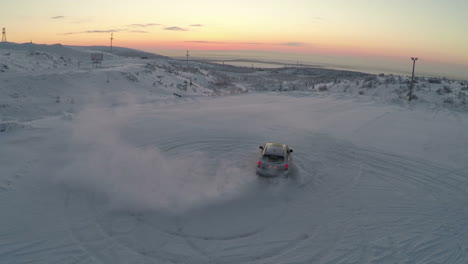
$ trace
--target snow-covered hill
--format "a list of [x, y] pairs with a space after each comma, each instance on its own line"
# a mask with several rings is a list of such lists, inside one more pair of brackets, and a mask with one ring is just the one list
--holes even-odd
[[[162, 57], [147, 57], [131, 50], [113, 53], [94, 47], [70, 47], [7, 43], [0, 47], [0, 123], [0, 263], [336, 263], [468, 263], [468, 257], [468, 150], [468, 121], [465, 97], [467, 84], [457, 81], [418, 78], [415, 88], [416, 99], [407, 103], [408, 77], [367, 74], [319, 69], [286, 68], [269, 70], [231, 67], [201, 62], [185, 62]], [[289, 179], [260, 180], [254, 173], [258, 146], [266, 142], [285, 142], [294, 149], [293, 177]], [[90, 62], [90, 53], [104, 53], [103, 67], [93, 68]]]
[[[323, 95], [328, 94], [358, 98], [372, 97], [375, 101], [407, 105], [409, 77], [386, 75], [377, 76], [353, 72], [305, 68], [255, 69], [226, 66], [202, 62], [189, 62], [174, 60], [164, 57], [130, 49], [115, 47], [113, 53], [109, 53], [107, 47], [71, 47], [58, 45], [48, 45], [0, 43], [0, 77], [2, 81], [0, 92], [0, 115], [3, 120], [27, 120], [50, 115], [55, 115], [67, 112], [72, 113], [84, 104], [89, 104], [99, 93], [114, 94], [113, 98], [121, 98], [120, 93], [130, 93], [149, 100], [160, 97], [211, 95], [220, 95], [270, 91], [286, 92], [293, 91], [308, 91]], [[464, 111], [468, 110], [468, 82], [419, 77], [416, 82], [414, 91], [415, 99], [411, 105], [424, 105], [425, 108]], [[93, 68], [89, 54], [97, 52], [105, 54], [102, 68]]]

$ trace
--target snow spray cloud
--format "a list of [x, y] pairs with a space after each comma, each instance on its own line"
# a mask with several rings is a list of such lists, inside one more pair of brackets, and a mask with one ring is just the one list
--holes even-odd
[[71, 147], [73, 154], [70, 164], [60, 173], [59, 178], [61, 182], [72, 188], [103, 194], [109, 199], [112, 209], [121, 210], [165, 210], [177, 213], [198, 206], [217, 201], [234, 197], [240, 193], [252, 179], [251, 170], [240, 167], [227, 161], [217, 160], [214, 168], [213, 162], [206, 153], [198, 152], [192, 152], [178, 155], [174, 157], [166, 155], [153, 146], [146, 148], [138, 147], [123, 139], [120, 133], [130, 120], [136, 117], [139, 110], [135, 103], [121, 108], [106, 109], [102, 108], [87, 109], [80, 113], [78, 117], [74, 119]]

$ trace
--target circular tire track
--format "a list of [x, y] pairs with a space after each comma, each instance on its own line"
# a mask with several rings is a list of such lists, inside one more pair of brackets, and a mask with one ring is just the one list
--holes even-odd
[[[320, 134], [310, 134], [296, 131], [290, 145], [295, 146], [294, 158], [296, 174], [292, 181], [283, 181], [273, 184], [257, 181], [254, 171], [258, 145], [268, 140], [264, 137], [241, 132], [228, 134], [218, 130], [203, 129], [193, 134], [206, 134], [201, 139], [185, 131], [175, 133], [168, 130], [133, 143], [140, 148], [158, 148], [167, 156], [176, 159], [194, 152], [201, 152], [209, 160], [208, 164], [213, 167], [222, 162], [228, 161], [228, 165], [250, 174], [251, 179], [239, 197], [220, 201], [178, 214], [173, 215], [163, 210], [115, 213], [110, 211], [106, 203], [95, 200], [81, 200], [94, 218], [87, 226], [99, 226], [97, 232], [103, 241], [109, 241], [143, 259], [186, 263], [225, 263], [283, 261], [297, 252], [311, 251], [310, 258], [304, 262], [345, 261], [352, 257], [368, 262], [384, 259], [408, 259], [411, 254], [404, 251], [406, 237], [383, 240], [397, 232], [409, 234], [410, 239], [429, 241], [432, 247], [445, 248], [455, 237], [459, 248], [465, 247], [461, 234], [453, 231], [461, 226], [466, 210], [453, 203], [467, 198], [466, 190], [457, 186], [467, 181], [462, 170], [451, 170], [409, 157], [364, 148]], [[431, 248], [415, 241], [412, 245], [414, 252], [424, 252]], [[80, 238], [81, 227], [70, 227], [83, 244], [88, 243], [85, 237]], [[434, 217], [445, 207], [450, 216]], [[378, 248], [389, 248], [390, 255], [381, 255]], [[437, 234], [447, 235], [447, 239], [433, 240]], [[428, 233], [426, 238], [415, 233], [424, 231]], [[361, 241], [360, 247], [353, 247], [354, 241]], [[386, 204], [387, 197], [396, 199]], [[91, 253], [100, 256], [92, 247]], [[454, 194], [448, 199], [446, 193]], [[380, 204], [372, 204], [373, 200]]]

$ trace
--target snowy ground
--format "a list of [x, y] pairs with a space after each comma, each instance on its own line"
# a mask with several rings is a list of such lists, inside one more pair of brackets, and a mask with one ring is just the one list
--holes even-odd
[[[403, 88], [407, 78], [322, 70], [282, 69], [272, 72], [192, 62], [187, 64], [162, 58], [145, 60], [126, 49], [125, 57], [107, 54], [103, 69], [93, 69], [83, 61], [79, 69], [77, 63], [90, 55], [87, 48], [45, 47], [34, 46], [34, 54], [21, 46], [0, 47], [0, 63], [7, 66], [0, 76], [0, 263], [468, 263], [468, 257], [468, 119], [463, 95], [466, 83], [444, 80], [419, 79], [416, 92], [418, 99], [411, 104], [405, 103]], [[294, 150], [294, 178], [262, 181], [254, 175], [258, 145], [268, 141], [288, 143]]]

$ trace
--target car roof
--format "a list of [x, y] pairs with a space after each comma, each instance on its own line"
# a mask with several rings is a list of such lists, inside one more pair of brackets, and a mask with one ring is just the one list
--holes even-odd
[[269, 143], [265, 144], [265, 149], [264, 154], [273, 155], [284, 155], [286, 150], [287, 145], [283, 144], [275, 143]]
[[266, 143], [265, 146], [268, 147], [272, 146], [276, 147], [283, 148], [285, 149], [287, 146], [286, 144], [274, 143]]

